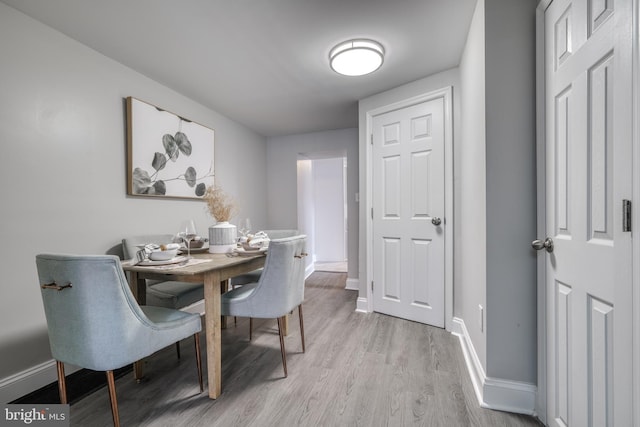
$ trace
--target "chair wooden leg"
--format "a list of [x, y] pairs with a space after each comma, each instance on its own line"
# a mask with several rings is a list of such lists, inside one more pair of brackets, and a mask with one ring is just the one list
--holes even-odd
[[139, 360], [133, 363], [133, 368], [134, 378], [137, 383], [141, 383], [143, 381], [144, 373], [143, 369], [144, 363], [144, 359]]
[[115, 383], [113, 371], [109, 370], [111, 371], [106, 371], [107, 380], [108, 384], [109, 394], [111, 405], [112, 415], [114, 427], [120, 427], [118, 408], [115, 387]]
[[283, 334], [285, 337], [289, 335], [289, 321], [290, 317], [289, 314], [287, 314], [283, 316], [282, 317], [283, 323], [282, 321], [283, 329]]
[[[221, 283], [220, 293], [223, 294], [229, 291], [230, 283], [230, 279], [227, 279], [222, 282]], [[227, 316], [222, 315], [224, 316], [221, 316], [221, 329], [226, 329], [227, 327]]]
[[180, 342], [178, 342], [180, 341], [176, 342], [176, 346], [177, 358], [180, 359], [181, 357], [180, 346]]
[[194, 334], [195, 344], [196, 360], [197, 364], [198, 376], [200, 389], [200, 393], [204, 391], [203, 382], [202, 363], [200, 347], [200, 335], [201, 334], [198, 333]]
[[[231, 281], [231, 286], [232, 290], [235, 289], [236, 289], [236, 285], [234, 284], [232, 280]], [[237, 316], [234, 316], [234, 326], [238, 325], [237, 324]]]
[[56, 361], [57, 368], [58, 382], [60, 402], [62, 404], [67, 404], [66, 383], [64, 368], [64, 362]]
[[299, 317], [300, 328], [301, 336], [302, 348], [303, 354], [305, 351], [305, 340], [304, 333], [303, 318], [302, 305], [301, 303], [298, 307]]
[[278, 325], [279, 335], [280, 341], [281, 353], [284, 371], [284, 374], [285, 378], [289, 375], [287, 374], [286, 357], [286, 353], [284, 339], [284, 328], [283, 321], [282, 317], [277, 319]]
[[249, 318], [249, 339], [251, 342], [252, 338], [253, 320], [253, 318]]

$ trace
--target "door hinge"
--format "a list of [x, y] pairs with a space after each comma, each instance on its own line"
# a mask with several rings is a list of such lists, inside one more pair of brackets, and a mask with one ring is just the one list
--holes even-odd
[[373, 221], [374, 217], [373, 213], [373, 209], [372, 207], [370, 211], [371, 214], [371, 218]]
[[373, 139], [373, 134], [370, 134], [370, 143], [372, 146], [374, 142]]
[[626, 199], [623, 199], [622, 204], [623, 202], [623, 225], [622, 223], [623, 232], [629, 232], [633, 229], [631, 228], [632, 214], [631, 201]]
[[371, 290], [373, 293], [374, 287], [374, 281], [371, 281]]

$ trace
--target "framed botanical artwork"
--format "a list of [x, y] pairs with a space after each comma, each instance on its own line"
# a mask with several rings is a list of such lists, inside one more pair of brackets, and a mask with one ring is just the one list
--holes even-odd
[[150, 104], [129, 96], [126, 100], [127, 117], [127, 194], [135, 196], [180, 198], [188, 198], [201, 199], [207, 187], [214, 185], [214, 130]]

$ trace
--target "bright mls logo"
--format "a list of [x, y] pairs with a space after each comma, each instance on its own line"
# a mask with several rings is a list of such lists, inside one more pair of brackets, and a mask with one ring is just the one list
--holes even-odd
[[57, 404], [42, 405], [40, 404], [35, 405], [7, 404], [3, 405], [2, 416], [0, 416], [1, 426], [16, 426], [21, 425], [46, 426], [67, 427], [70, 425], [69, 420], [69, 405]]

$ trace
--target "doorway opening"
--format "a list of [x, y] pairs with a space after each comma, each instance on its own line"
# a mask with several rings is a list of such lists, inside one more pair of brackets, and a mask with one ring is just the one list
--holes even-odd
[[300, 154], [297, 161], [298, 179], [298, 227], [307, 234], [308, 250], [312, 258], [312, 264], [315, 271], [322, 271], [346, 273], [348, 264], [347, 253], [348, 232], [347, 219], [347, 195], [346, 187], [347, 181], [347, 161], [345, 153], [335, 154], [316, 154], [311, 155]]

